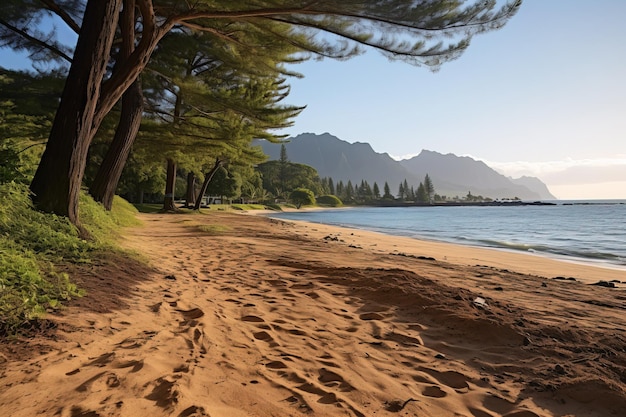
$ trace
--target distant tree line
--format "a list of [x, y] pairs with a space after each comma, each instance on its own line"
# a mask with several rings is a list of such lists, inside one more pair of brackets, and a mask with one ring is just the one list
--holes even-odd
[[431, 203], [435, 201], [439, 201], [443, 198], [436, 194], [433, 183], [428, 173], [422, 182], [416, 187], [409, 185], [406, 179], [398, 185], [398, 192], [394, 196], [387, 181], [384, 183], [382, 191], [376, 181], [371, 186], [366, 180], [362, 180], [356, 185], [349, 179], [346, 184], [341, 180], [335, 184], [333, 179], [329, 177], [322, 178], [321, 182], [322, 186], [326, 193], [336, 196], [346, 203], [351, 204], [364, 204], [380, 202], [389, 202], [394, 201], [420, 203]]
[[[316, 204], [335, 206], [346, 204], [354, 205], [398, 202], [428, 204], [455, 201], [474, 202], [493, 201], [489, 198], [470, 193], [463, 197], [449, 197], [437, 194], [432, 180], [427, 173], [424, 180], [416, 186], [410, 185], [406, 179], [398, 184], [395, 195], [387, 181], [380, 187], [376, 181], [371, 186], [367, 180], [353, 183], [350, 179], [345, 183], [340, 179], [337, 183], [330, 177], [321, 178], [313, 167], [303, 164], [290, 161], [284, 145], [281, 145], [280, 159], [260, 163], [254, 167], [242, 165], [216, 163], [207, 186], [200, 195], [209, 197], [206, 202], [277, 203], [292, 203], [297, 206]], [[163, 201], [167, 172], [167, 164], [147, 164], [143, 161], [139, 162], [131, 158], [121, 178], [118, 192], [129, 201], [137, 203]], [[187, 169], [180, 168], [176, 170], [173, 199], [184, 200], [188, 207], [200, 202], [193, 199], [198, 193], [196, 180]]]

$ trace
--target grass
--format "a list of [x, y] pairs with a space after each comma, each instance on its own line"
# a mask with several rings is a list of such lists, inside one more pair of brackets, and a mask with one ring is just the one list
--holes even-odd
[[113, 250], [120, 227], [138, 224], [135, 215], [137, 211], [132, 205], [117, 197], [114, 202], [112, 211], [108, 212], [86, 195], [82, 195], [80, 201], [81, 222], [93, 238], [88, 241], [80, 238], [76, 230], [67, 219], [51, 214], [44, 214], [33, 209], [26, 186], [13, 183], [0, 184], [0, 335], [9, 335], [18, 333], [25, 325], [44, 316], [46, 312], [60, 307], [64, 301], [80, 296], [84, 293], [72, 282], [67, 274], [58, 272], [54, 266], [66, 263], [81, 264], [89, 263], [105, 250]]
[[225, 233], [231, 230], [229, 227], [222, 225], [211, 225], [203, 224], [201, 225], [196, 225], [197, 229], [198, 229], [203, 232], [207, 233], [211, 235], [217, 235]]
[[144, 213], [159, 213], [163, 206], [162, 204], [134, 204], [134, 206], [139, 212]]
[[264, 210], [268, 207], [262, 204], [232, 204], [231, 207], [236, 210]]

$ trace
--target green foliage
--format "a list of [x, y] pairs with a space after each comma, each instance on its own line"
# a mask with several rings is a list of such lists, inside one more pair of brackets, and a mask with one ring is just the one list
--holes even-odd
[[156, 213], [160, 212], [163, 206], [162, 204], [134, 204], [134, 207], [141, 213]]
[[272, 203], [270, 203], [265, 205], [266, 209], [277, 211], [282, 211], [282, 207], [278, 204]]
[[266, 206], [261, 204], [233, 204], [230, 206], [234, 209], [239, 210], [262, 210], [266, 209]]
[[146, 153], [136, 147], [127, 162], [124, 169], [119, 183], [117, 189], [118, 194], [123, 196], [129, 201], [141, 203], [144, 196], [151, 196], [156, 195], [162, 203], [165, 184], [166, 174], [164, 160], [160, 159], [153, 161], [149, 160]]
[[[384, 182], [383, 193], [381, 196], [380, 188], [375, 181], [372, 188], [366, 180], [362, 180], [358, 186], [353, 186], [350, 179], [345, 186], [341, 180], [336, 185], [337, 196], [343, 202], [347, 204], [375, 204], [378, 202], [386, 202], [397, 201], [409, 203], [415, 202], [422, 203], [431, 203], [434, 201], [444, 200], [446, 199], [434, 194], [434, 185], [428, 174], [426, 176], [424, 182], [419, 184], [416, 191], [413, 185], [410, 185], [406, 179], [399, 184], [397, 198], [391, 194], [391, 189], [388, 182]], [[326, 183], [332, 182], [332, 178], [326, 178]], [[427, 182], [430, 185], [426, 187]], [[429, 195], [428, 189], [431, 190]]]
[[90, 248], [88, 243], [79, 239], [76, 229], [71, 225], [67, 219], [53, 215], [45, 215], [32, 209], [31, 202], [26, 187], [12, 183], [0, 185], [0, 235], [9, 237], [20, 247], [47, 257], [54, 258], [58, 260], [67, 259], [74, 261], [79, 261], [85, 257]]
[[322, 194], [322, 187], [320, 178], [317, 172], [314, 168], [304, 164], [276, 161], [269, 161], [262, 164], [259, 164], [257, 168], [261, 174], [263, 179], [263, 188], [278, 197], [283, 197], [289, 194], [293, 190], [297, 188], [305, 188], [310, 190], [315, 194]]
[[112, 211], [106, 211], [102, 205], [96, 202], [88, 194], [84, 193], [80, 197], [80, 214], [81, 222], [90, 234], [95, 243], [101, 246], [114, 246], [115, 240], [119, 235], [116, 231], [123, 227], [136, 226], [141, 223], [135, 218], [138, 211], [134, 206], [118, 196], [114, 197]]
[[103, 248], [112, 246], [119, 227], [137, 224], [134, 216], [136, 209], [119, 198], [114, 201], [113, 211], [105, 212], [103, 208], [85, 195], [81, 196], [81, 222], [95, 239], [87, 241], [80, 238], [74, 226], [65, 218], [39, 212], [33, 209], [26, 185], [12, 183], [0, 184], [0, 334], [13, 334], [24, 324], [45, 314], [46, 310], [57, 308], [63, 301], [83, 294], [66, 274], [57, 272], [53, 265], [63, 263], [88, 263]]
[[226, 51], [211, 35], [198, 33], [192, 37], [182, 33], [170, 33], [161, 42], [159, 48], [151, 58], [150, 67], [155, 71], [144, 73], [142, 77], [148, 106], [134, 151], [143, 152], [143, 162], [149, 163], [169, 158], [177, 162], [178, 169], [194, 173], [201, 182], [203, 174], [209, 170], [216, 158], [228, 160], [229, 184], [219, 178], [214, 178], [211, 184], [221, 182], [217, 190], [208, 190], [209, 194], [237, 197], [241, 194], [243, 184], [250, 197], [260, 195], [254, 179], [247, 181], [255, 172], [250, 169], [248, 174], [244, 170], [267, 159], [260, 149], [250, 146], [253, 139], [260, 138], [275, 141], [282, 137], [270, 131], [291, 126], [291, 120], [302, 108], [279, 104], [287, 95], [289, 88], [284, 82], [283, 60], [295, 50], [290, 42], [278, 40], [266, 43], [263, 48], [253, 51], [239, 51], [260, 40], [255, 35], [256, 29], [236, 35], [248, 40], [230, 45]]
[[435, 195], [435, 191], [433, 183], [429, 175], [427, 174], [426, 174], [423, 182], [424, 190], [427, 196], [427, 200], [431, 203], [434, 193]]
[[296, 188], [290, 193], [289, 197], [290, 201], [294, 203], [298, 209], [299, 208], [304, 205], [315, 205], [315, 197], [312, 191], [305, 188]]
[[215, 173], [207, 189], [207, 195], [220, 196], [227, 198], [232, 198], [237, 196], [240, 194], [241, 182], [239, 178], [231, 172], [223, 167], [220, 167]]
[[423, 183], [420, 182], [420, 183], [417, 190], [416, 197], [416, 201], [422, 203], [428, 202], [429, 200], [428, 194], [426, 190], [426, 188]]
[[66, 219], [51, 215], [45, 215], [32, 209], [26, 186], [13, 183], [0, 185], [0, 333], [12, 333], [21, 325], [44, 314], [47, 308], [54, 308], [61, 301], [80, 294], [77, 288], [69, 282], [67, 275], [56, 273], [51, 265], [52, 262], [60, 262], [67, 259], [76, 262], [86, 262], [89, 251], [93, 249], [89, 243], [80, 239], [75, 229]]
[[334, 207], [338, 207], [343, 205], [342, 201], [337, 197], [334, 195], [324, 195], [323, 196], [319, 196], [316, 200], [318, 205], [321, 205]]
[[213, 235], [218, 235], [223, 234], [231, 230], [228, 226], [221, 225], [217, 225], [213, 224], [213, 225], [202, 224], [196, 226], [199, 230], [208, 234]]
[[11, 71], [0, 68], [0, 183], [5, 183], [13, 181], [27, 183], [35, 172], [37, 162], [43, 150], [43, 144], [48, 134], [54, 115], [55, 107], [58, 101], [59, 92], [62, 81], [58, 75], [36, 76], [28, 73]]
[[6, 183], [20, 179], [20, 166], [21, 166], [18, 152], [12, 144], [8, 143], [2, 143], [0, 146], [0, 184]]
[[393, 200], [394, 198], [392, 194], [391, 193], [390, 187], [388, 184], [388, 182], [385, 182], [384, 187], [384, 193], [382, 197], [383, 199], [388, 200]]

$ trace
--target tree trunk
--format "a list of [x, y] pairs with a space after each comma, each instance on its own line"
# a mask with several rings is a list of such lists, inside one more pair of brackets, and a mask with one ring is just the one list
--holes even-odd
[[212, 178], [217, 171], [222, 165], [224, 161], [217, 158], [213, 167], [206, 175], [202, 186], [195, 203], [194, 210], [199, 210], [204, 195]]
[[79, 195], [86, 163], [87, 152], [94, 133], [93, 127], [94, 117], [100, 94], [101, 82], [105, 72], [118, 18], [118, 12], [121, 0], [88, 0], [74, 56], [50, 134], [47, 145], [30, 187], [34, 204], [40, 210], [68, 217], [72, 223], [79, 226], [78, 209]]
[[179, 210], [175, 205], [174, 198], [176, 178], [176, 164], [174, 160], [167, 158], [167, 170], [166, 185], [165, 196], [163, 205], [162, 212], [174, 211], [175, 212]]
[[120, 120], [113, 139], [91, 186], [89, 192], [95, 200], [102, 203], [106, 210], [111, 210], [113, 199], [122, 173], [141, 123], [143, 108], [143, 94], [140, 80], [138, 78], [125, 93], [122, 98], [122, 106]]
[[[90, 193], [95, 200], [102, 203], [106, 210], [111, 210], [113, 200], [119, 180], [141, 123], [143, 108], [143, 94], [140, 77], [138, 77], [123, 94], [120, 120], [113, 139], [102, 163], [90, 188]], [[124, 0], [119, 24], [122, 37], [122, 45], [116, 61], [116, 67], [123, 65], [135, 49], [135, 34], [134, 30], [136, 22], [135, 9], [135, 0]]]
[[186, 208], [190, 208], [194, 206], [196, 201], [196, 178], [194, 172], [189, 172], [187, 178], [186, 202]]

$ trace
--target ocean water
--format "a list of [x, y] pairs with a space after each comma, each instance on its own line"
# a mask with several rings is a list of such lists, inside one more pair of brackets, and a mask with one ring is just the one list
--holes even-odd
[[529, 253], [623, 270], [626, 278], [626, 200], [557, 201], [556, 205], [534, 206], [484, 206], [432, 207], [364, 207], [280, 213], [270, 215], [276, 218], [299, 220], [361, 229], [415, 238]]

